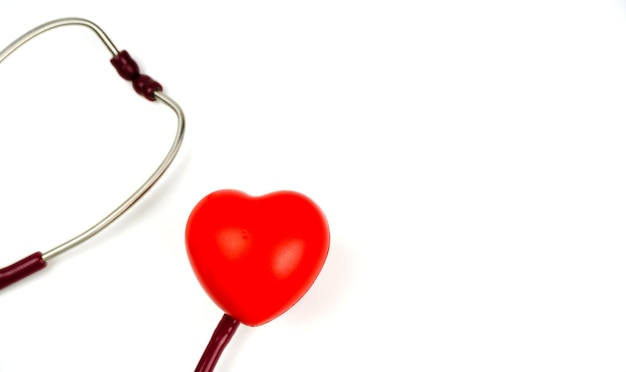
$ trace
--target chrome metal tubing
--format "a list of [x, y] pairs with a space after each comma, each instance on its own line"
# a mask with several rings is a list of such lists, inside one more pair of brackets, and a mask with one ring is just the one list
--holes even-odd
[[[154, 186], [171, 164], [180, 149], [185, 131], [185, 118], [182, 110], [176, 102], [162, 92], [158, 91], [154, 94], [156, 99], [162, 102], [173, 110], [177, 117], [178, 125], [174, 140], [168, 152], [160, 164], [147, 180], [129, 197], [116, 208], [101, 220], [91, 227], [69, 240], [43, 253], [42, 257], [46, 262], [86, 241], [100, 232], [125, 213]], [[120, 52], [105, 32], [93, 22], [80, 18], [62, 18], [40, 25], [23, 35], [0, 52], [0, 63], [20, 47], [35, 37], [52, 29], [63, 26], [74, 25], [84, 26], [94, 31], [114, 57]]]

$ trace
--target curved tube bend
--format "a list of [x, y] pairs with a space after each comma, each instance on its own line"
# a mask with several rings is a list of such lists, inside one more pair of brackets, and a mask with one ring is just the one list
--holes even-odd
[[[160, 164], [147, 180], [123, 202], [119, 206], [98, 222], [83, 232], [61, 244], [43, 253], [36, 253], [30, 256], [41, 255], [41, 259], [45, 262], [77, 246], [99, 233], [127, 211], [144, 195], [151, 189], [169, 167], [176, 156], [181, 146], [185, 130], [185, 118], [182, 110], [176, 102], [161, 91], [155, 91], [154, 98], [162, 102], [173, 110], [177, 117], [177, 131], [171, 147]], [[94, 31], [114, 57], [120, 53], [108, 36], [101, 28], [91, 21], [80, 18], [62, 18], [45, 23], [31, 30], [20, 37], [0, 52], [0, 63], [24, 44], [37, 36], [50, 30], [61, 26], [76, 25], [84, 26]], [[2, 270], [8, 274], [10, 268], [25, 262], [22, 260]], [[27, 276], [38, 270], [25, 270]], [[46, 266], [42, 264], [36, 267], [40, 269]]]

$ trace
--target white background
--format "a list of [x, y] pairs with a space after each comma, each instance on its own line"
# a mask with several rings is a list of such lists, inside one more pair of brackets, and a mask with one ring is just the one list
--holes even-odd
[[[256, 195], [287, 188], [307, 194], [323, 208], [331, 226], [332, 242], [327, 264], [309, 293], [288, 313], [265, 326], [240, 329], [217, 366], [218, 371], [625, 371], [626, 367], [626, 2], [617, 0], [437, 1], [185, 1], [0, 1], [0, 48], [39, 24], [59, 17], [80, 16], [98, 23], [121, 49], [128, 49], [146, 73], [159, 80], [187, 114], [188, 130], [181, 152], [164, 178], [134, 209], [93, 240], [51, 262], [48, 269], [0, 293], [0, 372], [67, 371], [192, 371], [222, 314], [198, 286], [187, 261], [183, 233], [188, 213], [203, 196], [221, 188], [235, 188]], [[167, 106], [143, 100], [109, 67], [107, 50], [88, 29], [71, 27], [52, 31], [25, 46], [0, 65], [0, 266], [65, 241], [109, 212], [150, 174], [170, 146], [176, 119]]]

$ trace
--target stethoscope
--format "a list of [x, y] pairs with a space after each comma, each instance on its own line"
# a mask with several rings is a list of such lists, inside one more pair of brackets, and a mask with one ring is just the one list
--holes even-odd
[[24, 34], [0, 52], [0, 63], [2, 62], [20, 47], [37, 36], [56, 28], [71, 25], [77, 25], [84, 26], [94, 31], [114, 57], [110, 61], [123, 78], [132, 82], [137, 93], [152, 101], [158, 100], [164, 103], [176, 113], [178, 120], [178, 126], [174, 140], [168, 152], [158, 167], [146, 181], [122, 203], [106, 216], [91, 227], [63, 243], [45, 252], [36, 252], [7, 267], [0, 269], [0, 290], [28, 276], [45, 268], [50, 261], [95, 236], [125, 213], [154, 186], [168, 168], [176, 156], [182, 143], [185, 129], [185, 118], [182, 110], [176, 102], [163, 93], [161, 85], [146, 75], [140, 73], [138, 65], [126, 51], [119, 51], [104, 31], [94, 23], [85, 19], [75, 18], [63, 18], [43, 24]]
[[[189, 260], [200, 284], [217, 305], [224, 311], [224, 315], [215, 330], [196, 368], [196, 372], [212, 372], [222, 352], [241, 323], [250, 326], [259, 326], [276, 318], [292, 307], [309, 289], [317, 277], [327, 257], [330, 241], [328, 224], [322, 211], [309, 197], [293, 191], [280, 191], [256, 197], [234, 190], [220, 190], [211, 193], [198, 202], [191, 212], [186, 225], [185, 239]], [[38, 35], [55, 28], [70, 25], [84, 26], [94, 31], [113, 56], [111, 62], [121, 76], [132, 83], [136, 92], [150, 101], [160, 100], [176, 113], [178, 122], [175, 138], [167, 154], [154, 172], [132, 195], [106, 216], [87, 230], [48, 251], [34, 253], [15, 263], [0, 270], [0, 290], [45, 268], [51, 260], [95, 236], [125, 213], [149, 191], [169, 167], [180, 149], [185, 129], [185, 119], [180, 106], [165, 94], [160, 84], [148, 76], [141, 73], [137, 64], [127, 52], [118, 50], [103, 30], [91, 21], [79, 18], [63, 18], [46, 23], [26, 33], [0, 52], [0, 63], [20, 47]]]

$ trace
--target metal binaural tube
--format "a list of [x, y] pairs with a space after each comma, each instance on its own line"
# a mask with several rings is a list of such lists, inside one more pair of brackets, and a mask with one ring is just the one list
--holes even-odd
[[[122, 77], [132, 81], [135, 89], [142, 95], [150, 100], [156, 100], [160, 101], [172, 109], [177, 117], [177, 129], [173, 142], [164, 158], [150, 177], [125, 200], [111, 212], [91, 227], [61, 244], [43, 253], [37, 252], [9, 266], [0, 269], [0, 289], [5, 287], [29, 275], [46, 267], [48, 261], [86, 241], [100, 232], [120, 217], [148, 192], [163, 175], [175, 158], [181, 146], [185, 131], [185, 117], [181, 108], [175, 101], [161, 91], [161, 86], [145, 75], [140, 75], [137, 66], [137, 75], [132, 78], [140, 77], [143, 81], [134, 81], [126, 76]], [[62, 26], [75, 25], [83, 26], [92, 30], [106, 46], [114, 58], [120, 55], [120, 52], [105, 32], [93, 22], [80, 18], [62, 18], [45, 23], [31, 30], [24, 34], [0, 52], [0, 63], [19, 48], [32, 39], [45, 32]], [[142, 86], [147, 80], [151, 86]], [[115, 66], [119, 71], [119, 66]]]

